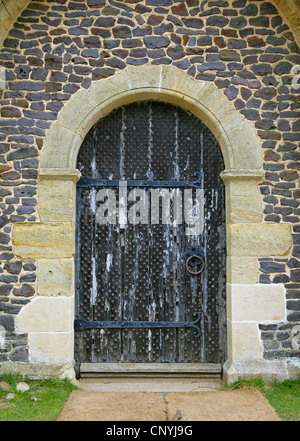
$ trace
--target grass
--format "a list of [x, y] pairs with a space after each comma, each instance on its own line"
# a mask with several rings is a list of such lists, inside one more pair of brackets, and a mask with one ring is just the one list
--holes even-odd
[[[33, 380], [17, 375], [5, 374], [0, 377], [0, 382], [4, 381], [11, 386], [11, 390], [5, 391], [0, 388], [0, 421], [55, 421], [62, 409], [63, 405], [71, 393], [77, 387], [67, 380], [56, 380], [52, 379], [44, 380]], [[17, 391], [16, 387], [19, 382], [24, 382], [30, 386], [29, 390], [23, 392]], [[9, 401], [5, 398], [10, 392], [16, 396]]]
[[230, 388], [236, 389], [241, 387], [244, 385], [255, 387], [266, 397], [270, 404], [271, 404], [282, 421], [300, 421], [300, 380], [287, 380], [283, 382], [264, 383], [262, 380], [257, 379], [253, 380], [241, 380], [233, 384]]

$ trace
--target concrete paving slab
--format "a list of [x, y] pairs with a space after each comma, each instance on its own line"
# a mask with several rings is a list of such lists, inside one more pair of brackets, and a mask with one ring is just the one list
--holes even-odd
[[261, 393], [254, 388], [244, 388], [236, 391], [188, 392], [178, 392], [174, 393], [162, 392], [115, 392], [83, 391], [77, 390], [72, 392], [57, 421], [180, 421], [280, 421], [275, 411]]
[[72, 392], [63, 409], [57, 421], [166, 421], [166, 408], [164, 400], [162, 396], [156, 393], [146, 392], [138, 392], [132, 393], [120, 392], [95, 392], [79, 391], [77, 390]]
[[180, 421], [281, 421], [273, 408], [262, 394], [256, 388], [244, 388], [239, 390], [220, 391], [212, 393], [208, 392], [198, 393], [173, 393], [165, 396], [168, 416], [179, 414], [181, 415]]

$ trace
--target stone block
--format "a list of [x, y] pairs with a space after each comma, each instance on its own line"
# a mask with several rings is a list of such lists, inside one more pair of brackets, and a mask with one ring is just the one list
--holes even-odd
[[73, 360], [74, 332], [65, 333], [59, 332], [61, 333], [34, 333], [29, 335], [29, 359], [31, 364], [51, 365], [56, 365], [71, 364]]
[[290, 252], [292, 245], [291, 225], [285, 224], [261, 223], [241, 223], [237, 224], [232, 224], [227, 226], [227, 241], [230, 246], [227, 253], [232, 256], [255, 256], [259, 257], [284, 256]]
[[262, 359], [262, 348], [260, 342], [260, 337], [259, 333], [258, 324], [254, 322], [232, 322], [228, 319], [227, 326], [229, 339], [228, 344], [228, 358], [236, 362], [245, 361], [251, 361], [258, 360]]
[[74, 296], [70, 297], [38, 297], [40, 296], [34, 298], [31, 302], [24, 307], [22, 309], [16, 320], [16, 326], [17, 332], [22, 333], [70, 333], [73, 329], [73, 323], [74, 317], [73, 313], [74, 309]]
[[227, 269], [226, 278], [228, 283], [239, 284], [245, 284], [243, 283], [249, 284], [254, 283], [252, 284], [258, 283], [259, 279], [259, 263], [257, 258], [241, 256], [236, 257], [234, 256], [227, 256]]
[[235, 176], [227, 172], [221, 175], [226, 182], [226, 214], [228, 222], [239, 223], [251, 223], [262, 222], [263, 218], [263, 213], [262, 202], [260, 192], [258, 187], [258, 183], [261, 178], [259, 175], [250, 176]]
[[76, 190], [76, 183], [66, 179], [56, 179], [50, 176], [48, 177], [43, 177], [38, 184], [38, 198], [39, 202], [38, 207], [38, 211], [41, 222], [75, 222]]
[[37, 263], [37, 280], [38, 284], [37, 293], [40, 296], [70, 296], [74, 295], [74, 263], [73, 259], [40, 259]]
[[75, 244], [75, 225], [69, 222], [61, 223], [49, 223], [45, 224], [41, 223], [29, 223], [15, 224], [14, 226], [12, 236], [14, 254], [18, 257], [35, 259], [48, 258], [68, 258], [74, 256]]
[[235, 284], [227, 286], [227, 310], [229, 319], [235, 322], [257, 322], [261, 323], [270, 321], [271, 322], [285, 320], [286, 311], [285, 298], [285, 290], [283, 285], [279, 284], [272, 284], [268, 285], [264, 284], [256, 284], [252, 285], [242, 284]]

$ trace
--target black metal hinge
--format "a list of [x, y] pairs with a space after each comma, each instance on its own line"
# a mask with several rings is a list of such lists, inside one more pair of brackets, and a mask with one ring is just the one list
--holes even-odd
[[200, 313], [196, 312], [193, 314], [196, 320], [192, 322], [167, 322], [134, 321], [88, 321], [79, 319], [75, 319], [74, 323], [74, 327], [75, 331], [82, 331], [92, 329], [148, 329], [161, 328], [159, 329], [168, 328], [195, 328], [194, 337], [200, 337], [200, 327], [196, 324], [200, 322]]

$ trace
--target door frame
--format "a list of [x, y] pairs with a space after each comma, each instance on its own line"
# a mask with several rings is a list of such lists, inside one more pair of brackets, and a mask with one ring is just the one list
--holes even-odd
[[77, 155], [83, 139], [90, 129], [100, 118], [121, 105], [142, 100], [161, 100], [187, 109], [204, 122], [211, 130], [221, 146], [226, 170], [221, 174], [226, 186], [227, 289], [227, 360], [223, 367], [225, 381], [229, 383], [241, 376], [258, 375], [281, 377], [287, 372], [286, 360], [264, 360], [258, 324], [285, 319], [285, 292], [283, 284], [259, 285], [258, 257], [285, 256], [292, 247], [290, 225], [263, 222], [263, 205], [258, 185], [263, 178], [261, 145], [253, 124], [244, 118], [222, 92], [213, 83], [196, 80], [175, 66], [150, 66], [129, 67], [110, 77], [93, 82], [88, 90], [81, 89], [68, 101], [49, 130], [41, 153], [38, 186], [38, 204], [39, 222], [16, 224], [13, 229], [13, 250], [17, 257], [35, 259], [37, 263], [37, 293], [33, 300], [23, 308], [17, 318], [17, 332], [27, 332], [29, 340], [29, 372], [37, 365], [40, 373], [43, 369], [64, 372], [64, 376], [74, 377], [74, 328], [74, 270], [76, 183], [80, 176], [76, 166]]

